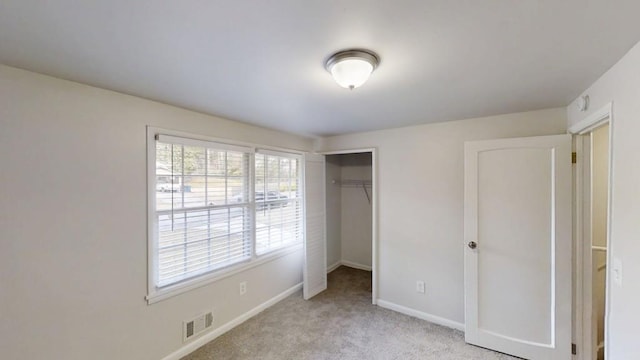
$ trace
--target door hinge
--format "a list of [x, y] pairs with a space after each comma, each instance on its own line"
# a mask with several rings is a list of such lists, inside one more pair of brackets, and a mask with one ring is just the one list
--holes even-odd
[[573, 164], [577, 163], [577, 154], [576, 152], [572, 152], [572, 162]]
[[571, 349], [572, 355], [577, 355], [577, 345], [574, 343], [571, 344]]

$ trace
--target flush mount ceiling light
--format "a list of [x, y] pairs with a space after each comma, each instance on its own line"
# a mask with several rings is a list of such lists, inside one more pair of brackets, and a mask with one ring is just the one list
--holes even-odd
[[380, 61], [378, 55], [371, 51], [358, 49], [353, 49], [338, 52], [330, 56], [325, 63], [325, 67], [332, 75], [335, 81], [341, 86], [352, 90], [362, 85], [366, 82], [373, 71], [378, 65]]

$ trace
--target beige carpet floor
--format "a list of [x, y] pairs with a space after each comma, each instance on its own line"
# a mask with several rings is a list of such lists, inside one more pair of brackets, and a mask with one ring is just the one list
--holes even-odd
[[365, 271], [341, 267], [329, 274], [327, 290], [308, 301], [303, 300], [301, 293], [296, 293], [200, 348], [182, 360], [195, 360], [258, 359], [262, 360], [291, 359], [358, 359], [413, 359], [464, 360], [516, 359], [512, 357], [465, 344], [463, 333], [372, 305], [371, 300], [371, 274]]

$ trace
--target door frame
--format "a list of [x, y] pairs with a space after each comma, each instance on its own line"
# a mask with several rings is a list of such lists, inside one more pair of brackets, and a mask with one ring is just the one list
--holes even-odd
[[363, 153], [371, 152], [372, 156], [372, 202], [371, 200], [372, 208], [372, 279], [372, 304], [377, 306], [378, 294], [378, 184], [378, 174], [377, 170], [378, 166], [378, 161], [377, 148], [371, 148], [348, 149], [322, 152], [318, 153], [326, 156], [329, 155], [337, 155]]
[[607, 264], [605, 294], [605, 313], [604, 330], [605, 358], [609, 358], [609, 325], [611, 281], [610, 277], [611, 255], [611, 229], [613, 185], [613, 152], [614, 148], [613, 135], [613, 103], [610, 102], [569, 128], [568, 132], [573, 135], [575, 142], [577, 159], [575, 173], [574, 235], [575, 253], [575, 285], [575, 339], [577, 346], [577, 359], [586, 360], [592, 360], [594, 356], [593, 349], [595, 349], [593, 327], [592, 279], [593, 263], [585, 260], [591, 258], [591, 174], [591, 145], [584, 142], [591, 140], [591, 132], [604, 125], [609, 124], [608, 174], [607, 225], [607, 251], [606, 258]]

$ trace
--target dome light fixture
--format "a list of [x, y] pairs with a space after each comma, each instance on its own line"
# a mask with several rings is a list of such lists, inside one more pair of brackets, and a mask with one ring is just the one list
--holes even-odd
[[380, 60], [379, 56], [372, 51], [360, 49], [351, 49], [338, 52], [330, 56], [325, 63], [325, 67], [332, 75], [335, 81], [342, 87], [347, 88], [352, 90], [364, 84], [368, 79], [371, 74], [379, 64]]

